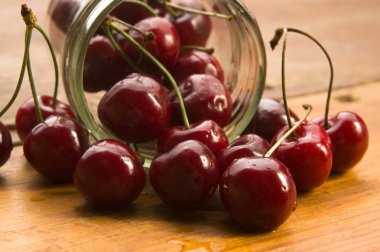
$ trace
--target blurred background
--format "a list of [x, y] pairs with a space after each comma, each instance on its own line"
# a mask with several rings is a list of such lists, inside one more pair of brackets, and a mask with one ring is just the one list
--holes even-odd
[[[276, 28], [285, 26], [297, 28], [309, 33], [319, 40], [329, 52], [335, 67], [335, 88], [380, 80], [380, 45], [378, 41], [380, 28], [380, 0], [284, 0], [278, 1], [242, 0], [258, 21], [267, 49], [268, 67], [266, 96], [279, 97], [280, 91], [281, 45], [274, 52], [270, 49], [269, 42], [273, 35]], [[23, 55], [25, 26], [20, 15], [20, 7], [23, 2], [27, 3], [39, 17], [39, 24], [48, 31], [46, 11], [49, 1], [31, 0], [21, 2], [13, 0], [2, 0], [2, 7], [0, 11], [0, 84], [3, 90], [12, 94], [17, 82]], [[288, 94], [293, 96], [310, 92], [324, 91], [327, 87], [329, 78], [329, 71], [328, 64], [322, 52], [309, 40], [296, 34], [288, 34], [286, 78], [288, 85]], [[31, 59], [33, 67], [35, 80], [39, 92], [52, 92], [54, 78], [51, 57], [41, 35], [34, 32], [31, 48]], [[29, 86], [24, 85], [21, 94], [17, 99], [16, 104], [20, 103], [30, 96]], [[4, 121], [11, 121], [18, 106], [14, 106], [4, 117]], [[60, 98], [66, 100], [61, 87]]]

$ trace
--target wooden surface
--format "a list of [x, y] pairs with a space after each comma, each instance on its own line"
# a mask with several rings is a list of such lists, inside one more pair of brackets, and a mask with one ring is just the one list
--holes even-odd
[[[344, 175], [330, 178], [328, 182], [313, 192], [299, 196], [297, 209], [284, 225], [274, 232], [262, 234], [249, 234], [234, 225], [215, 198], [204, 212], [184, 215], [174, 213], [163, 205], [153, 194], [143, 193], [135, 205], [115, 213], [95, 211], [86, 206], [72, 185], [57, 186], [49, 184], [36, 174], [26, 162], [20, 147], [15, 148], [8, 163], [0, 169], [0, 251], [270, 251], [380, 251], [380, 186], [379, 155], [380, 123], [378, 108], [380, 47], [376, 40], [378, 35], [375, 29], [379, 24], [378, 12], [380, 3], [374, 0], [350, 1], [327, 0], [323, 1], [307, 1], [285, 0], [275, 4], [262, 1], [245, 1], [255, 14], [262, 28], [264, 39], [269, 41], [274, 28], [285, 25], [293, 26], [308, 31], [320, 39], [331, 53], [336, 66], [336, 77], [338, 89], [334, 91], [330, 113], [346, 110], [355, 111], [364, 118], [370, 130], [370, 147], [364, 159], [351, 171]], [[315, 107], [311, 117], [323, 114], [325, 95], [324, 91], [328, 76], [327, 65], [319, 51], [302, 39], [292, 38], [293, 44], [289, 46], [288, 76], [293, 96], [288, 103], [298, 113], [302, 112], [301, 104], [310, 103]], [[12, 0], [2, 0], [0, 39], [0, 90], [1, 104], [5, 103], [16, 84], [22, 56], [24, 27], [19, 14], [19, 2]], [[33, 36], [32, 59], [38, 89], [42, 92], [51, 92], [53, 75], [49, 69], [51, 65], [48, 52], [39, 36]], [[280, 77], [278, 73], [280, 53], [268, 51], [268, 83], [273, 87], [264, 94], [277, 97]], [[47, 1], [31, 0], [27, 2], [40, 17], [43, 26]], [[24, 86], [16, 104], [30, 96], [28, 87]], [[7, 122], [13, 121], [16, 106], [1, 119]]]

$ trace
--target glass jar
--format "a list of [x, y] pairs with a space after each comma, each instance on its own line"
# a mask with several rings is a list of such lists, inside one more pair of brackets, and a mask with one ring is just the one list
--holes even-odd
[[[234, 109], [230, 123], [224, 128], [230, 140], [235, 138], [242, 133], [252, 118], [255, 112], [264, 89], [266, 72], [266, 60], [265, 49], [259, 27], [255, 19], [240, 0], [210, 0], [201, 2], [208, 11], [221, 13], [235, 16], [231, 21], [223, 19], [212, 17], [212, 32], [206, 46], [216, 49], [214, 55], [220, 62], [225, 72], [225, 83], [231, 91]], [[84, 61], [90, 40], [109, 12], [124, 1], [120, 0], [52, 0], [49, 7], [50, 27], [50, 35], [53, 44], [61, 58], [61, 68], [65, 90], [69, 101], [81, 121], [92, 133], [98, 139], [113, 136], [103, 128], [99, 122], [96, 112], [97, 103], [103, 95], [102, 93], [88, 94], [84, 92], [82, 79]], [[154, 155], [155, 141], [139, 146], [139, 150], [148, 160]]]

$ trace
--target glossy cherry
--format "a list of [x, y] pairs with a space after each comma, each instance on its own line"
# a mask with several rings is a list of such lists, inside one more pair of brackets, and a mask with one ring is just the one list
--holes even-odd
[[87, 52], [85, 59], [83, 73], [83, 82], [84, 90], [88, 92], [96, 92], [102, 90], [108, 90], [119, 81], [128, 75], [128, 68], [127, 64], [121, 56], [115, 49], [110, 41], [105, 37], [101, 35], [97, 35], [91, 39]]
[[[332, 145], [333, 161], [331, 173], [343, 173], [353, 168], [363, 157], [368, 147], [369, 141], [369, 135], [367, 127], [363, 119], [355, 113], [347, 111], [343, 111], [328, 117], [328, 126], [326, 130], [330, 138]], [[322, 126], [324, 125], [324, 117], [319, 117], [312, 120], [314, 122]]]
[[78, 161], [88, 146], [88, 134], [86, 130], [74, 120], [70, 118], [62, 116], [51, 116], [44, 121], [33, 128], [26, 138], [23, 145], [24, 154], [28, 162], [36, 171], [49, 180], [56, 182], [65, 182], [72, 181], [75, 168]]
[[[29, 133], [38, 123], [36, 112], [35, 104], [33, 98], [30, 98], [21, 105], [17, 111], [15, 118], [15, 124], [16, 130], [19, 136], [20, 140], [24, 140]], [[52, 107], [53, 99], [51, 96], [45, 95], [39, 95], [38, 98], [39, 105], [41, 110], [43, 119], [45, 119], [52, 115], [57, 115], [69, 117], [74, 118], [74, 115], [70, 106], [62, 101], [57, 100], [55, 108]]]
[[[320, 126], [311, 122], [303, 122], [295, 131], [295, 135], [290, 136], [283, 142], [279, 146], [273, 153], [272, 157], [280, 161], [289, 169], [296, 184], [298, 191], [310, 191], [322, 185], [328, 178], [331, 170], [333, 157], [332, 154], [332, 147], [330, 139], [326, 131]], [[272, 143], [277, 142], [282, 135], [290, 128], [286, 126], [279, 131], [273, 139]]]
[[103, 96], [98, 105], [98, 115], [101, 122], [104, 126], [119, 137], [128, 142], [138, 143], [148, 141], [159, 136], [165, 129], [170, 121], [171, 109], [168, 96], [162, 85], [157, 82], [153, 79], [139, 74], [132, 74], [115, 85]]
[[228, 147], [221, 151], [217, 157], [218, 158], [220, 175], [224, 174], [223, 173], [233, 161], [245, 157], [263, 157], [270, 148], [270, 144], [264, 139], [257, 135], [253, 134], [245, 134], [236, 139], [228, 145]]
[[224, 149], [228, 146], [228, 139], [224, 131], [218, 124], [211, 120], [205, 120], [190, 125], [190, 129], [183, 126], [178, 126], [170, 128], [164, 131], [158, 140], [157, 145], [157, 153], [164, 153], [169, 151], [180, 143], [189, 140], [195, 140], [200, 142], [207, 146], [214, 154], [216, 156]]
[[0, 123], [0, 167], [5, 164], [10, 157], [13, 147], [12, 138], [8, 128], [1, 122]]
[[203, 144], [197, 141], [192, 140], [188, 140], [177, 145], [172, 149], [166, 153], [160, 154], [153, 159], [149, 172], [150, 181], [154, 190], [164, 203], [176, 209], [185, 210], [189, 210], [202, 208], [212, 196], [218, 185], [218, 180], [219, 176], [217, 160], [209, 149]]
[[146, 18], [154, 16], [153, 15], [148, 9], [141, 5], [133, 2], [124, 2], [119, 5], [113, 10], [111, 11], [110, 15], [111, 15], [127, 23], [132, 25]]
[[[144, 19], [134, 25], [135, 29], [131, 29], [129, 32], [130, 35], [143, 46], [158, 60], [165, 66], [172, 66], [175, 62], [179, 54], [180, 49], [180, 45], [179, 36], [177, 31], [173, 24], [164, 18], [160, 17], [151, 17]], [[138, 62], [141, 55], [140, 51], [132, 46], [129, 42], [125, 42], [123, 47], [127, 54], [134, 60]], [[146, 69], [150, 70], [153, 65], [150, 61], [146, 59], [140, 65]], [[144, 37], [141, 32], [147, 33], [151, 32], [155, 38], [152, 40], [144, 41]]]
[[146, 178], [145, 172], [135, 153], [126, 145], [118, 140], [112, 139], [99, 140], [92, 144], [88, 150], [83, 155], [77, 164], [74, 176], [74, 182], [77, 189], [84, 197], [86, 201], [98, 208], [113, 209], [123, 207], [135, 201], [142, 191], [144, 187]]
[[[212, 29], [212, 25], [210, 17], [205, 15], [191, 13], [184, 11], [174, 10], [177, 15], [172, 15], [169, 13], [165, 16], [174, 24], [179, 34], [181, 43], [183, 45], [188, 45], [205, 46], [210, 35]], [[171, 2], [185, 7], [197, 10], [205, 11], [205, 9], [199, 2], [192, 0], [172, 0]]]
[[[256, 134], [271, 142], [276, 132], [285, 126], [288, 125], [284, 105], [278, 101], [268, 98], [262, 98], [260, 101], [254, 116], [245, 130], [244, 133], [251, 133]], [[290, 114], [292, 122], [298, 121], [298, 117], [294, 112], [290, 111]]]
[[[195, 74], [190, 76], [182, 82], [180, 83], [179, 88], [182, 95], [188, 116], [191, 123], [203, 120], [212, 120], [219, 124], [222, 128], [227, 125], [232, 115], [232, 100], [231, 95], [225, 85], [216, 78], [210, 75], [200, 74]], [[180, 122], [180, 113], [177, 94], [172, 90], [169, 94], [173, 110], [173, 118], [174, 122]]]
[[177, 82], [181, 82], [188, 77], [193, 74], [204, 74], [211, 75], [215, 77], [224, 83], [224, 72], [218, 60], [214, 56], [202, 51], [196, 50], [190, 50], [190, 51], [182, 53], [179, 57], [176, 63], [172, 69], [172, 73]]
[[296, 200], [297, 196], [296, 187], [289, 170], [280, 161], [270, 158], [258, 158], [251, 157], [239, 159], [232, 163], [222, 175], [219, 186], [220, 198], [225, 208], [232, 218], [244, 228], [249, 231], [267, 231], [274, 230], [287, 220], [296, 207]]

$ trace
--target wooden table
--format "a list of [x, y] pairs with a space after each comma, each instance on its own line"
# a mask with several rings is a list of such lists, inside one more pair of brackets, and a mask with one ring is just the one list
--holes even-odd
[[[349, 1], [328, 0], [324, 1], [309, 1], [285, 0], [269, 4], [264, 1], [246, 1], [250, 9], [255, 13], [262, 28], [264, 39], [268, 42], [277, 26], [289, 25], [308, 31], [321, 40], [330, 52], [336, 66], [336, 89], [333, 94], [331, 113], [346, 110], [356, 111], [365, 119], [370, 131], [370, 146], [365, 157], [353, 170], [342, 176], [331, 177], [328, 182], [313, 192], [299, 196], [297, 209], [284, 225], [274, 232], [259, 234], [246, 233], [231, 222], [215, 197], [204, 212], [191, 214], [176, 214], [160, 203], [156, 196], [144, 193], [133, 206], [118, 212], [98, 212], [87, 207], [72, 185], [57, 186], [49, 184], [34, 172], [25, 160], [21, 147], [16, 147], [8, 163], [0, 169], [0, 251], [270, 251], [380, 251], [380, 187], [379, 154], [380, 124], [378, 108], [380, 51], [377, 32], [380, 21], [378, 14], [380, 4], [377, 0]], [[291, 97], [289, 103], [296, 112], [302, 113], [301, 103], [310, 103], [314, 107], [312, 117], [323, 113], [328, 74], [327, 64], [319, 51], [306, 41], [292, 36], [288, 49], [288, 79]], [[24, 27], [19, 14], [19, 2], [11, 0], [3, 0], [0, 18], [1, 23], [0, 60], [0, 94], [3, 105], [14, 89], [21, 63]], [[51, 92], [53, 78], [49, 55], [40, 37], [36, 35], [33, 40], [32, 57], [38, 88], [41, 92]], [[268, 83], [272, 88], [265, 92], [265, 96], [279, 96], [279, 82], [280, 52], [271, 53], [268, 49]], [[29, 4], [41, 18], [41, 25], [45, 24], [46, 1], [30, 0]], [[30, 96], [29, 89], [25, 86], [16, 102], [20, 104], [25, 98]], [[17, 105], [1, 119], [6, 122], [12, 122]], [[59, 96], [64, 100], [64, 93]]]

